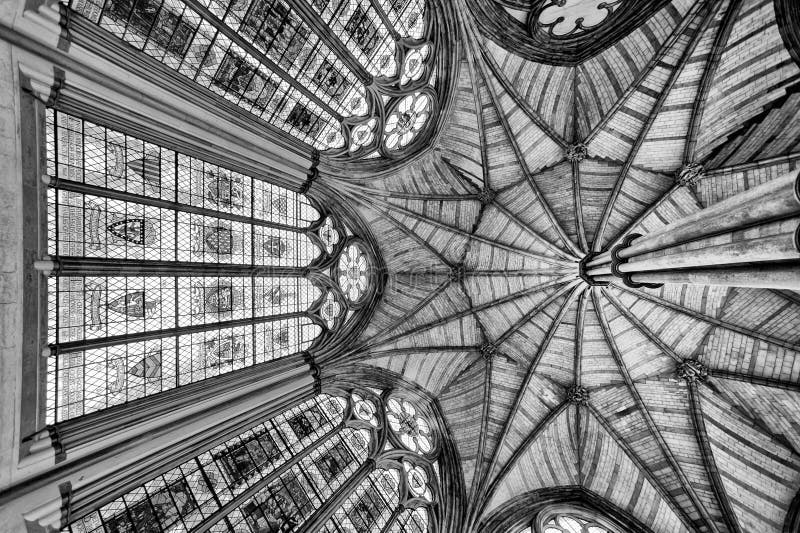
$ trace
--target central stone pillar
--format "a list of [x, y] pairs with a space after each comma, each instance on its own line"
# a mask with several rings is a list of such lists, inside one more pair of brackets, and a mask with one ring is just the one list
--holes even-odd
[[672, 223], [648, 235], [629, 234], [618, 245], [585, 262], [585, 276], [595, 283], [606, 283], [618, 279], [630, 286], [657, 286], [664, 283], [675, 283], [734, 286], [800, 290], [800, 171], [795, 171], [753, 188]]

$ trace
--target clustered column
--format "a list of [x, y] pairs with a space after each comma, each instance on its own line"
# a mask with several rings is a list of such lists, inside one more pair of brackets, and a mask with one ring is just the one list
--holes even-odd
[[589, 278], [601, 283], [621, 279], [626, 285], [634, 287], [649, 286], [654, 287], [666, 283], [714, 285], [800, 290], [800, 171], [794, 171], [763, 184], [676, 221], [649, 235], [628, 234], [616, 247], [604, 252], [587, 263], [586, 273]]

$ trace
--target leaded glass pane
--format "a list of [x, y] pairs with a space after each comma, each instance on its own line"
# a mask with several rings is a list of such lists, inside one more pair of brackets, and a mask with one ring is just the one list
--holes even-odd
[[429, 516], [428, 511], [424, 508], [418, 508], [416, 509], [407, 509], [401, 512], [397, 518], [390, 527], [387, 533], [427, 533], [429, 525]]
[[375, 76], [394, 76], [398, 70], [394, 55], [395, 51], [395, 44], [389, 31], [385, 26], [370, 0], [332, 0], [328, 1], [314, 0], [304, 0], [313, 7], [324, 23], [328, 25], [339, 39], [371, 74]]
[[319, 220], [320, 215], [304, 196], [262, 180], [252, 178], [186, 155], [175, 152], [68, 114], [47, 109], [47, 168], [50, 176], [63, 180], [73, 181], [115, 191], [120, 191], [148, 198], [154, 198], [225, 214], [249, 217], [261, 221], [289, 226], [306, 227]]
[[[357, 461], [363, 461], [346, 442], [347, 434], [338, 434], [323, 442], [310, 441], [307, 445], [319, 446], [279, 477], [271, 476], [277, 468], [292, 460], [294, 454], [286, 448], [283, 430], [268, 420], [242, 433], [136, 488], [68, 526], [63, 530], [73, 533], [99, 533], [177, 531], [189, 530], [209, 518], [224, 505], [249, 488], [264, 485], [256, 494], [228, 516], [228, 522], [236, 524], [281, 524], [305, 518], [322, 503], [314, 486], [305, 473], [315, 465], [336, 460], [337, 479], [344, 480]], [[292, 409], [284, 415], [293, 416], [313, 408], [319, 416], [314, 418], [314, 433], [321, 436], [328, 434], [342, 419], [344, 401], [340, 398], [321, 395]], [[228, 531], [224, 519], [215, 525]]]
[[293, 318], [236, 327], [216, 328], [201, 332], [58, 354], [48, 360], [47, 415], [48, 424], [87, 414], [160, 392], [298, 352], [308, 348], [321, 331], [319, 327], [306, 318]]
[[425, 4], [425, 0], [379, 0], [381, 6], [396, 29], [401, 35], [416, 38], [421, 38], [424, 33], [424, 24]]
[[[47, 421], [52, 423], [80, 416], [179, 386], [305, 350], [323, 331], [307, 317], [283, 318], [307, 310], [324, 295], [301, 271], [278, 277], [251, 274], [221, 275], [209, 270], [220, 265], [305, 267], [322, 253], [304, 233], [289, 228], [309, 226], [321, 217], [305, 197], [282, 188], [161, 147], [69, 115], [47, 109], [48, 169], [58, 181], [48, 192], [48, 253], [56, 259], [71, 258], [78, 265], [88, 259], [135, 261], [137, 276], [65, 273], [48, 279], [48, 340], [58, 351], [47, 363]], [[158, 270], [171, 262], [198, 263], [188, 275], [165, 275]], [[179, 332], [174, 328], [193, 327], [196, 331]]]
[[327, 533], [369, 533], [375, 531], [379, 531], [386, 525], [399, 502], [399, 479], [400, 473], [394, 469], [377, 469], [371, 473], [347, 499], [324, 526], [323, 531]]
[[[333, 133], [339, 130], [338, 122], [331, 113], [308, 101], [299, 90], [270, 70], [259, 59], [219, 32], [211, 22], [178, 0], [106, 0], [101, 11], [96, 0], [73, 0], [71, 8], [133, 46], [249, 112], [267, 121], [318, 148], [328, 148], [340, 142]], [[294, 27], [278, 14], [276, 19], [283, 32], [272, 35], [255, 32], [246, 37], [248, 41], [265, 46], [267, 37], [273, 37], [276, 50], [281, 56], [277, 61], [278, 65], [294, 57], [290, 54], [299, 47], [309, 46], [320, 56], [324, 51], [317, 48], [315, 39], [308, 43], [297, 35], [309, 30], [296, 18]], [[299, 124], [289, 120], [291, 110], [298, 106], [306, 110], [308, 119]], [[257, 17], [252, 23], [268, 33], [272, 27]], [[321, 99], [337, 104], [331, 97], [320, 91]], [[345, 108], [334, 104], [347, 116]]]

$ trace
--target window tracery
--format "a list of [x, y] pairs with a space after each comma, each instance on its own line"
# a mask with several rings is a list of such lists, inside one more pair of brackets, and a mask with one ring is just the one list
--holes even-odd
[[539, 513], [539, 517], [533, 520], [531, 524], [518, 531], [518, 533], [616, 533], [617, 529], [607, 526], [601, 518], [592, 518], [583, 513], [567, 510], [560, 510], [556, 512], [550, 511], [544, 511]]
[[[47, 116], [47, 249], [55, 270], [47, 281], [48, 305], [46, 421], [53, 424], [180, 386], [306, 350], [342, 327], [354, 306], [343, 291], [363, 297], [374, 285], [372, 273], [358, 267], [368, 262], [366, 249], [355, 236], [341, 238], [347, 232], [335, 216], [325, 214], [305, 196], [49, 108]], [[359, 251], [355, 285], [338, 286], [339, 278], [326, 274], [329, 265], [341, 262], [351, 248]]]
[[215, 446], [69, 524], [63, 531], [71, 533], [108, 533], [120, 531], [192, 531], [199, 528], [217, 532], [252, 532], [277, 531], [289, 533], [313, 523], [326, 533], [362, 533], [385, 530], [394, 532], [433, 533], [437, 532], [438, 470], [435, 457], [426, 458], [393, 445], [387, 441], [387, 392], [376, 395], [371, 391], [343, 391], [320, 395]]
[[[393, 151], [407, 146], [414, 136], [387, 146], [384, 119], [405, 95], [435, 84], [433, 73], [437, 46], [431, 39], [429, 12], [422, 0], [69, 0], [71, 9], [147, 55], [252, 114], [336, 158], [362, 158], [385, 146], [380, 154], [391, 157]], [[437, 95], [431, 90], [426, 98], [435, 99]], [[415, 135], [425, 124], [415, 124]]]

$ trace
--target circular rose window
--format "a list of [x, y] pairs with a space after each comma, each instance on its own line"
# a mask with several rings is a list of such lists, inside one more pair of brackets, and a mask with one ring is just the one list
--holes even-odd
[[366, 253], [356, 244], [350, 243], [340, 257], [338, 267], [338, 280], [341, 289], [349, 301], [356, 302], [362, 299], [365, 294], [368, 287], [368, 262]]
[[393, 398], [388, 401], [387, 408], [387, 418], [389, 425], [406, 448], [416, 453], [425, 454], [429, 453], [433, 450], [431, 430], [429, 423], [420, 415], [412, 404], [406, 400]]

